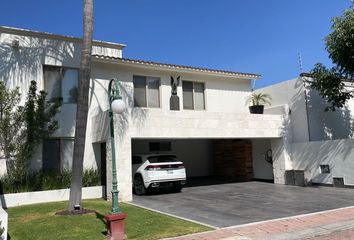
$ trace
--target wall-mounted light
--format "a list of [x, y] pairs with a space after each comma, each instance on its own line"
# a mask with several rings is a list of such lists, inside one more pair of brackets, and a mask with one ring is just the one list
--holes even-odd
[[269, 149], [265, 152], [264, 158], [265, 156], [265, 161], [266, 161], [271, 164], [273, 163], [273, 158], [272, 154], [273, 156], [272, 151], [273, 150]]

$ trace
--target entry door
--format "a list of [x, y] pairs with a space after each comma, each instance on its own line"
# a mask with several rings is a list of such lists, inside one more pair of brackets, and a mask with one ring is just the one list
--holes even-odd
[[107, 165], [106, 158], [106, 142], [104, 142], [100, 144], [101, 161], [101, 184], [102, 186], [106, 186], [107, 176], [107, 168], [106, 163]]
[[214, 174], [217, 176], [231, 177], [232, 178], [239, 181], [249, 181], [253, 179], [252, 154], [252, 146], [251, 141], [247, 140], [239, 140], [226, 139], [222, 140], [213, 140], [214, 164]]

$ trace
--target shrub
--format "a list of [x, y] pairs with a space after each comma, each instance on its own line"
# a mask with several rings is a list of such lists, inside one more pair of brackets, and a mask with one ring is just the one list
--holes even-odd
[[2, 236], [5, 231], [5, 229], [6, 228], [2, 227], [2, 221], [0, 221], [0, 239], [3, 240], [4, 239], [3, 236]]
[[83, 174], [83, 181], [82, 185], [83, 187], [96, 186], [101, 185], [101, 176], [99, 171], [95, 169], [87, 169], [89, 170], [85, 170]]
[[28, 171], [30, 163], [29, 161], [33, 154], [35, 148], [43, 139], [48, 137], [57, 130], [59, 126], [55, 116], [59, 112], [62, 101], [60, 99], [54, 103], [49, 103], [46, 99], [47, 93], [37, 90], [37, 85], [36, 81], [31, 81], [26, 100], [23, 106], [20, 106], [21, 94], [18, 88], [12, 89], [8, 89], [4, 81], [0, 81], [0, 158], [6, 159], [6, 169], [8, 173], [11, 173], [12, 177], [21, 182], [21, 186], [16, 187], [23, 187], [22, 180]]
[[[38, 191], [50, 190], [70, 188], [70, 183], [71, 171], [53, 172], [47, 172], [39, 171], [26, 175], [24, 175], [19, 178], [15, 179], [8, 175], [6, 175], [0, 178], [0, 194], [13, 193], [25, 192]], [[93, 186], [97, 186], [101, 184], [101, 180], [100, 171], [93, 169], [84, 170], [83, 177], [83, 187]]]

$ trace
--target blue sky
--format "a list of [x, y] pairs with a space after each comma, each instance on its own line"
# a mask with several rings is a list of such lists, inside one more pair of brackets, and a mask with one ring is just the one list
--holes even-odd
[[[304, 71], [309, 71], [317, 61], [330, 65], [330, 61], [324, 48], [323, 38], [329, 33], [331, 25], [330, 21], [332, 17], [340, 15], [344, 9], [350, 6], [350, 0], [215, 0], [94, 0], [94, 39], [117, 42], [127, 44], [124, 57], [196, 66], [262, 74], [262, 79], [256, 83], [256, 88], [296, 77], [300, 72], [299, 68], [298, 53], [301, 52]], [[2, 25], [76, 36], [82, 36], [82, 0], [63, 0], [59, 1], [39, 0], [34, 1], [22, 0], [10, 0], [1, 2], [0, 25]]]

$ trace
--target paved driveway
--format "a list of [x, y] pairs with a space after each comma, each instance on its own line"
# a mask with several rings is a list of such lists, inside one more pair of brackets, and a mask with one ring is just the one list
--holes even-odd
[[181, 193], [160, 194], [156, 194], [144, 196], [134, 196], [132, 203], [145, 207], [197, 221], [216, 227], [225, 227], [253, 222], [297, 215], [349, 206], [354, 206], [354, 189], [345, 189], [326, 187], [301, 187], [281, 185], [259, 182], [246, 182], [244, 183], [234, 183], [184, 188]]

